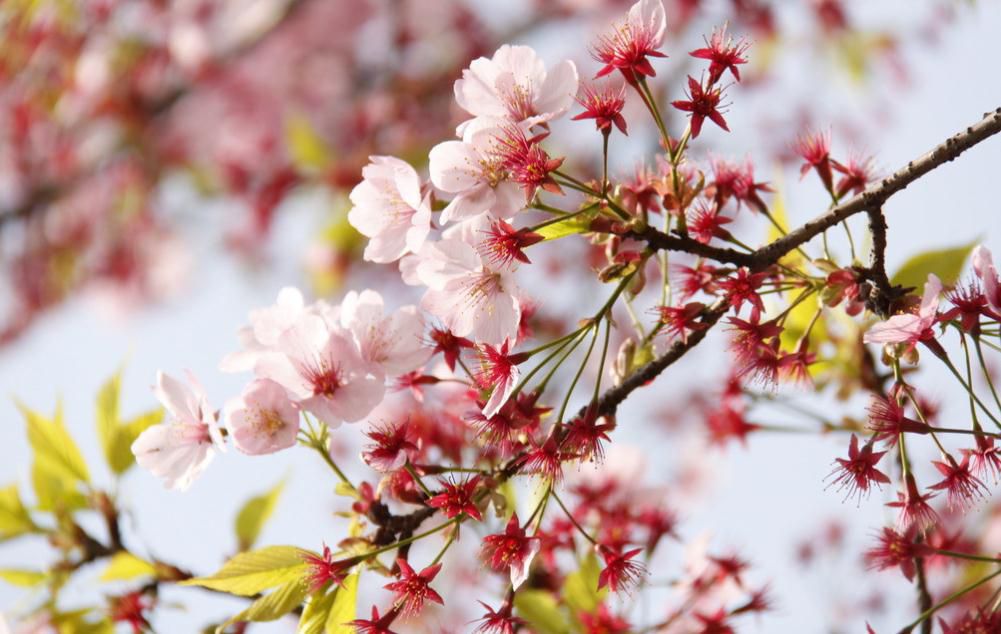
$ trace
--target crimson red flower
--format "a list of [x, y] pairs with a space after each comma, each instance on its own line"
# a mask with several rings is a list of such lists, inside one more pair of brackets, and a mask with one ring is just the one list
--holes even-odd
[[719, 288], [727, 293], [729, 303], [738, 314], [745, 302], [749, 303], [752, 308], [750, 316], [752, 322], [757, 322], [764, 309], [763, 301], [757, 291], [768, 277], [766, 272], [751, 273], [746, 267], [740, 267], [733, 275], [718, 282]]
[[515, 512], [508, 522], [504, 533], [489, 535], [483, 538], [480, 555], [490, 568], [498, 572], [508, 569], [513, 588], [517, 589], [527, 578], [531, 562], [540, 549], [541, 541], [538, 537], [528, 537]]
[[153, 600], [141, 591], [133, 591], [117, 597], [111, 597], [108, 611], [108, 615], [113, 623], [127, 623], [135, 634], [150, 630], [151, 626], [144, 613], [153, 608]]
[[526, 195], [526, 200], [530, 200], [539, 188], [555, 193], [563, 194], [561, 187], [550, 174], [563, 164], [563, 158], [553, 159], [537, 144], [545, 135], [527, 137], [523, 129], [515, 125], [507, 125], [498, 138], [493, 151], [501, 166], [506, 170], [511, 181], [522, 185]]
[[613, 614], [605, 603], [601, 603], [594, 611], [588, 612], [581, 612], [577, 615], [584, 629], [584, 634], [628, 634], [633, 631], [632, 624], [624, 618], [618, 615]]
[[932, 463], [943, 476], [943, 480], [929, 487], [934, 490], [944, 490], [947, 495], [948, 503], [951, 509], [965, 510], [984, 497], [988, 492], [987, 488], [971, 471], [969, 463], [969, 456], [965, 456], [959, 464], [947, 453], [945, 462], [934, 461]]
[[371, 619], [358, 619], [350, 622], [349, 624], [355, 627], [356, 634], [398, 634], [388, 628], [400, 613], [399, 607], [395, 606], [388, 612], [384, 615], [380, 617], [377, 607], [373, 605], [371, 611]]
[[660, 320], [670, 340], [680, 340], [687, 344], [688, 334], [707, 329], [708, 325], [699, 321], [700, 316], [705, 308], [704, 304], [700, 302], [691, 302], [681, 306], [661, 306], [657, 308], [660, 316]]
[[874, 168], [872, 158], [855, 155], [850, 155], [847, 165], [836, 161], [831, 161], [832, 168], [842, 174], [836, 186], [836, 195], [840, 198], [850, 192], [859, 195], [874, 178]]
[[474, 343], [468, 339], [461, 337], [457, 337], [448, 330], [440, 328], [432, 328], [429, 334], [431, 341], [434, 345], [432, 352], [434, 354], [441, 352], [449, 369], [454, 372], [456, 363], [460, 357], [462, 348], [474, 348]]
[[808, 133], [800, 136], [796, 143], [795, 150], [805, 161], [800, 170], [801, 179], [812, 169], [816, 170], [826, 189], [833, 195], [834, 191], [833, 178], [830, 156], [830, 131], [822, 132]]
[[856, 495], [860, 502], [863, 495], [868, 494], [871, 485], [875, 484], [878, 489], [883, 484], [890, 484], [890, 479], [875, 467], [886, 452], [879, 452], [873, 451], [874, 440], [868, 441], [860, 451], [857, 436], [852, 434], [850, 441], [847, 459], [840, 458], [836, 459], [838, 466], [828, 477], [838, 475], [830, 484], [838, 486], [839, 491], [847, 489], [845, 499]]
[[516, 229], [509, 223], [498, 219], [493, 222], [489, 230], [484, 231], [488, 236], [479, 243], [478, 251], [485, 258], [499, 266], [508, 267], [516, 260], [525, 263], [532, 263], [522, 250], [527, 247], [538, 243], [546, 239], [541, 235], [531, 231], [526, 228]]
[[867, 409], [868, 413], [868, 429], [875, 434], [874, 439], [878, 441], [885, 440], [892, 446], [897, 442], [900, 433], [928, 434], [930, 430], [927, 424], [907, 417], [903, 408], [895, 398], [888, 399], [874, 394]]
[[740, 81], [740, 74], [737, 66], [748, 62], [743, 56], [749, 47], [748, 43], [742, 38], [734, 42], [733, 38], [726, 35], [726, 25], [721, 28], [713, 30], [712, 34], [705, 47], [690, 52], [690, 56], [710, 61], [709, 74], [709, 83], [714, 84], [718, 82], [724, 72], [728, 69], [736, 81]]
[[728, 240], [732, 238], [732, 234], [722, 226], [732, 222], [733, 219], [723, 215], [715, 204], [700, 200], [692, 210], [688, 220], [688, 229], [691, 235], [698, 241], [706, 245], [714, 238]]
[[443, 598], [434, 590], [429, 585], [441, 568], [440, 563], [425, 568], [419, 573], [415, 572], [406, 559], [400, 558], [396, 560], [400, 571], [398, 580], [383, 587], [396, 593], [395, 604], [401, 607], [401, 613], [408, 615], [417, 615], [423, 608], [425, 601], [429, 600], [444, 606]]
[[581, 94], [576, 97], [577, 102], [584, 108], [584, 112], [574, 116], [572, 120], [595, 119], [596, 129], [606, 135], [610, 134], [613, 123], [623, 134], [627, 134], [627, 124], [621, 112], [625, 102], [625, 86], [621, 85], [617, 87], [610, 83], [605, 83], [599, 87], [594, 84], [584, 84], [581, 88]]
[[743, 588], [743, 581], [741, 575], [750, 565], [750, 563], [736, 555], [730, 555], [723, 557], [717, 557], [711, 556], [707, 558], [716, 566], [716, 581], [722, 582], [729, 578], [735, 583], [738, 588]]
[[672, 269], [677, 280], [675, 284], [679, 291], [681, 300], [684, 301], [689, 299], [699, 292], [711, 294], [715, 292], [717, 288], [715, 282], [715, 267], [703, 261], [697, 263], [693, 266], [681, 265], [673, 265]]
[[401, 468], [409, 461], [414, 461], [419, 453], [417, 430], [407, 421], [397, 424], [388, 424], [365, 433], [376, 443], [367, 446], [366, 450], [362, 452], [362, 458], [370, 466], [380, 472], [389, 472]]
[[884, 527], [878, 539], [877, 545], [865, 552], [864, 557], [867, 565], [870, 569], [885, 570], [899, 566], [903, 574], [909, 581], [913, 580], [916, 569], [914, 560], [918, 557], [924, 557], [933, 553], [932, 549], [922, 543], [916, 543], [914, 539], [915, 531], [911, 529], [906, 531], [902, 534], [891, 528]]
[[441, 492], [426, 501], [430, 507], [443, 509], [447, 518], [451, 519], [463, 513], [479, 521], [483, 520], [482, 516], [475, 502], [474, 494], [480, 480], [479, 476], [475, 476], [461, 483], [439, 480], [439, 484], [445, 489]]
[[826, 306], [834, 307], [845, 301], [845, 312], [852, 317], [861, 313], [865, 306], [864, 302], [860, 301], [860, 289], [858, 275], [851, 269], [839, 269], [828, 274], [821, 296]]
[[716, 87], [704, 88], [694, 77], [688, 76], [688, 100], [677, 100], [672, 102], [673, 106], [680, 110], [691, 113], [691, 138], [697, 138], [701, 130], [704, 121], [707, 117], [714, 123], [725, 131], [729, 131], [727, 124], [719, 110], [722, 93], [722, 88]]
[[602, 418], [605, 422], [599, 424], [595, 409], [591, 406], [586, 410], [584, 415], [576, 417], [566, 424], [567, 434], [565, 441], [566, 445], [582, 460], [592, 458], [600, 463], [604, 458], [603, 442], [611, 441], [607, 433], [615, 428], [614, 420], [607, 417]]
[[706, 416], [706, 425], [710, 434], [710, 442], [715, 445], [724, 446], [729, 439], [735, 439], [746, 446], [746, 438], [752, 432], [758, 430], [760, 426], [747, 421], [743, 413], [743, 409], [738, 407], [729, 399], [725, 399], [718, 408], [710, 411]]
[[1001, 451], [996, 447], [994, 438], [983, 434], [975, 435], [976, 449], [963, 449], [964, 460], [969, 459], [973, 473], [981, 477], [989, 475], [996, 481], [1001, 473]]
[[724, 160], [713, 157], [710, 162], [713, 172], [713, 179], [710, 185], [714, 199], [721, 209], [731, 197], [737, 199], [738, 207], [742, 203], [750, 205], [755, 211], [766, 211], [767, 207], [761, 198], [758, 192], [772, 192], [772, 188], [765, 182], [756, 182], [754, 178], [754, 166], [748, 158], [742, 165], [731, 164]]
[[513, 604], [509, 601], [505, 601], [503, 605], [496, 611], [490, 606], [482, 601], [478, 601], [487, 611], [485, 615], [480, 619], [481, 623], [474, 632], [474, 634], [513, 634], [520, 627], [525, 625], [525, 621], [512, 615]]
[[596, 74], [595, 78], [606, 75], [617, 69], [622, 73], [626, 80], [633, 84], [637, 83], [641, 76], [654, 77], [656, 73], [647, 57], [667, 57], [655, 49], [661, 46], [666, 28], [666, 20], [663, 5], [659, 0], [653, 1], [642, 0], [631, 8], [625, 23], [617, 25], [609, 35], [600, 36], [592, 49], [592, 56], [604, 65]]
[[627, 591], [638, 582], [640, 578], [646, 574], [646, 568], [639, 562], [631, 560], [642, 551], [641, 547], [625, 552], [620, 549], [613, 549], [606, 546], [599, 546], [598, 550], [604, 560], [604, 567], [599, 575], [598, 584], [598, 590], [607, 587], [614, 592]]
[[980, 315], [987, 315], [993, 318], [988, 307], [988, 300], [978, 282], [974, 279], [965, 286], [958, 286], [947, 293], [947, 297], [954, 307], [942, 314], [941, 321], [959, 319], [960, 327], [966, 332], [978, 335], [980, 331]]
[[526, 472], [542, 476], [546, 480], [554, 484], [561, 483], [563, 476], [562, 461], [574, 458], [572, 454], [560, 451], [560, 447], [553, 438], [549, 438], [541, 445], [537, 446], [528, 452], [523, 459]]
[[731, 614], [733, 616], [746, 613], [760, 613], [773, 609], [773, 602], [769, 594], [769, 588], [766, 584], [766, 586], [752, 592], [747, 602], [733, 610]]
[[333, 554], [330, 548], [324, 544], [322, 554], [318, 556], [308, 551], [302, 551], [301, 558], [307, 565], [306, 577], [310, 592], [314, 593], [324, 588], [329, 582], [336, 586], [340, 585], [346, 576], [346, 570], [354, 565], [355, 561], [349, 560], [338, 561], [333, 558]]
[[699, 621], [700, 628], [696, 634], [735, 634], [735, 630], [728, 624], [728, 614], [724, 608], [720, 608], [715, 613], [709, 614], [698, 612], [694, 613], [694, 617]]
[[897, 493], [898, 501], [886, 503], [887, 507], [899, 508], [898, 525], [899, 530], [906, 530], [911, 528], [923, 529], [933, 525], [938, 521], [938, 515], [928, 502], [935, 494], [920, 494], [913, 474], [908, 474], [905, 480], [905, 491]]

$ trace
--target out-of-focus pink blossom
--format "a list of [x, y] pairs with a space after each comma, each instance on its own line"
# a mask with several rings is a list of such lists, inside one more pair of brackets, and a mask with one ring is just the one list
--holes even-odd
[[364, 254], [366, 260], [380, 263], [393, 262], [409, 252], [416, 253], [424, 242], [430, 229], [431, 210], [430, 205], [430, 194], [422, 196], [420, 180], [415, 170], [407, 163], [397, 158], [388, 156], [372, 156], [369, 164], [362, 170], [363, 180], [350, 192], [350, 200], [354, 206], [348, 213], [349, 222], [361, 233], [369, 238]]

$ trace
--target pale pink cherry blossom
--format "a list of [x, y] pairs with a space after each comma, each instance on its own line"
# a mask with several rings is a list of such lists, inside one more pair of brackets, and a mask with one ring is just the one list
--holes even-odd
[[281, 288], [274, 305], [252, 310], [249, 315], [249, 325], [239, 328], [238, 335], [242, 350], [227, 355], [220, 364], [220, 370], [226, 372], [240, 372], [252, 370], [260, 356], [274, 352], [281, 334], [294, 323], [307, 310], [301, 291], [292, 287]]
[[359, 294], [353, 290], [345, 296], [340, 308], [340, 324], [353, 334], [363, 359], [367, 362], [381, 366], [389, 376], [398, 376], [416, 370], [430, 357], [431, 350], [424, 343], [424, 320], [417, 307], [410, 305], [404, 306], [389, 315], [385, 314], [383, 298], [378, 292], [366, 289]]
[[202, 388], [195, 378], [188, 374], [190, 387], [162, 372], [157, 372], [157, 383], [153, 388], [157, 400], [165, 407], [170, 418], [169, 422], [155, 425], [145, 430], [132, 444], [131, 450], [140, 466], [163, 480], [167, 489], [185, 491], [209, 464], [217, 451], [225, 449], [221, 433], [216, 424], [215, 415], [209, 404]]
[[280, 336], [277, 348], [282, 354], [262, 356], [255, 367], [255, 374], [260, 378], [268, 378], [282, 385], [300, 409], [308, 411], [330, 426], [336, 426], [343, 422], [354, 422], [363, 418], [382, 400], [385, 390], [385, 376], [381, 367], [364, 360], [351, 332], [330, 323], [319, 315], [305, 314]]
[[469, 240], [455, 234], [440, 241], [426, 249], [417, 267], [417, 275], [428, 288], [421, 302], [422, 307], [436, 317], [458, 337], [470, 337], [478, 343], [501, 345], [507, 340], [516, 340], [521, 316], [521, 307], [518, 298], [520, 291], [514, 282], [512, 269], [486, 262]]
[[[532, 48], [525, 46], [502, 45], [490, 59], [483, 57], [473, 60], [454, 85], [455, 98], [459, 106], [475, 118], [486, 117], [524, 124], [528, 127], [553, 120], [566, 113], [574, 102], [578, 87], [578, 74], [573, 61], [564, 60], [547, 72], [545, 65]], [[457, 134], [462, 135], [467, 122], [458, 127]]]
[[349, 193], [353, 206], [348, 215], [349, 224], [370, 239], [364, 251], [364, 259], [372, 262], [385, 263], [397, 260], [408, 252], [417, 252], [429, 233], [431, 217], [430, 193], [421, 196], [421, 183], [417, 173], [409, 164], [397, 158], [389, 156], [371, 156], [369, 164], [362, 169], [363, 180]]
[[996, 268], [994, 264], [991, 251], [982, 245], [977, 245], [972, 254], [972, 261], [975, 273], [981, 279], [989, 307], [996, 313], [1001, 313], [1001, 282]]
[[942, 284], [938, 277], [933, 274], [929, 274], [924, 290], [923, 296], [917, 315], [912, 313], [895, 315], [883, 322], [875, 325], [863, 335], [863, 343], [907, 343], [913, 348], [919, 341], [925, 341], [935, 338], [932, 329], [936, 322], [939, 299], [942, 289]]
[[256, 379], [248, 385], [240, 396], [229, 401], [223, 411], [227, 429], [235, 447], [241, 452], [251, 455], [261, 455], [275, 452], [295, 445], [299, 428], [299, 412], [282, 386], [270, 379]]
[[440, 219], [441, 223], [465, 220], [487, 212], [498, 218], [509, 219], [525, 206], [524, 194], [520, 185], [508, 179], [500, 156], [496, 151], [497, 135], [502, 133], [501, 128], [489, 126], [479, 129], [467, 128], [465, 140], [459, 141], [446, 141], [433, 147], [429, 156], [429, 170], [432, 183], [443, 192], [455, 196], [442, 212]]

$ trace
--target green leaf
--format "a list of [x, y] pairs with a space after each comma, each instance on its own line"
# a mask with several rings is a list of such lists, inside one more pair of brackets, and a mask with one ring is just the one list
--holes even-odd
[[562, 591], [563, 600], [575, 614], [581, 612], [592, 613], [598, 607], [608, 590], [598, 590], [598, 583], [601, 567], [594, 552], [589, 552], [580, 565], [579, 569], [567, 575]]
[[48, 578], [47, 573], [39, 571], [20, 569], [0, 569], [0, 578], [12, 585], [22, 587], [33, 587], [42, 583]]
[[128, 580], [146, 576], [156, 576], [156, 569], [155, 565], [127, 552], [119, 552], [113, 556], [108, 565], [100, 577], [100, 581], [106, 581]]
[[99, 390], [96, 401], [96, 424], [99, 439], [109, 465], [114, 462], [114, 446], [119, 424], [119, 410], [121, 375], [121, 369], [109, 378]]
[[53, 512], [71, 511], [87, 507], [87, 501], [77, 488], [76, 480], [68, 477], [66, 472], [62, 470], [53, 470], [49, 462], [35, 461], [32, 466], [31, 471], [32, 484], [36, 499], [36, 506], [39, 511]]
[[194, 585], [243, 596], [251, 596], [270, 588], [303, 578], [307, 567], [302, 558], [304, 551], [294, 546], [270, 546], [257, 550], [238, 554], [227, 562], [221, 569], [212, 576], [195, 578], [181, 582], [181, 585]]
[[109, 465], [113, 472], [120, 475], [126, 471], [135, 464], [135, 457], [130, 448], [141, 433], [150, 427], [160, 423], [164, 417], [164, 410], [160, 407], [141, 414], [120, 425], [116, 431], [108, 459]]
[[240, 510], [235, 521], [235, 530], [238, 541], [238, 548], [242, 551], [251, 548], [258, 537], [265, 523], [273, 513], [284, 486], [284, 479], [267, 492], [249, 499]]
[[977, 240], [963, 245], [920, 253], [908, 259], [894, 275], [891, 280], [892, 284], [907, 287], [914, 287], [920, 294], [930, 272], [937, 275], [944, 285], [952, 285], [957, 281], [962, 272], [966, 260], [972, 250], [976, 246]]
[[308, 118], [301, 114], [293, 114], [286, 119], [285, 130], [287, 149], [294, 165], [302, 171], [316, 171], [321, 170], [331, 162], [331, 151], [324, 141], [319, 135]]
[[563, 614], [559, 609], [556, 600], [551, 593], [540, 590], [524, 590], [516, 593], [514, 602], [518, 615], [527, 622], [531, 630], [537, 634], [567, 634], [570, 630], [569, 624]]
[[29, 442], [34, 452], [35, 461], [48, 472], [66, 479], [87, 482], [89, 478], [89, 473], [85, 462], [75, 442], [68, 432], [63, 420], [61, 404], [57, 406], [55, 414], [51, 420], [44, 417], [18, 401], [17, 405], [26, 421]]
[[0, 489], [0, 541], [16, 537], [34, 531], [36, 527], [21, 499], [16, 485], [10, 485]]
[[216, 630], [221, 633], [228, 625], [238, 622], [256, 622], [273, 621], [287, 614], [303, 603], [308, 593], [307, 585], [302, 580], [293, 580], [280, 586], [272, 592], [256, 600], [244, 610], [231, 618]]
[[598, 216], [598, 209], [593, 209], [540, 228], [534, 231], [548, 240], [553, 240], [571, 235], [587, 232], [590, 228], [591, 222]]
[[355, 628], [348, 624], [357, 618], [356, 613], [357, 596], [359, 577], [358, 572], [348, 576], [337, 589], [325, 625], [325, 634], [354, 634]]

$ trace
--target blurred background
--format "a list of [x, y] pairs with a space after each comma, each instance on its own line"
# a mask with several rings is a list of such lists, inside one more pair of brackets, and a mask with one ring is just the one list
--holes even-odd
[[[270, 303], [286, 284], [335, 301], [349, 288], [377, 287], [393, 306], [416, 300], [392, 267], [361, 263], [362, 240], [346, 223], [347, 195], [370, 154], [394, 154], [425, 170], [429, 146], [452, 136], [459, 117], [451, 86], [468, 62], [506, 42], [533, 45], [549, 64], [570, 57], [587, 79], [598, 69], [585, 44], [630, 6], [619, 1], [303, 0], [4, 0], [0, 5], [0, 483], [30, 488], [31, 458], [15, 399], [48, 414], [59, 403], [96, 479], [112, 486], [94, 430], [94, 398], [105, 379], [124, 366], [122, 412], [134, 415], [156, 405], [149, 388], [157, 370], [195, 372], [217, 408], [239, 391], [247, 378], [217, 372], [219, 360], [237, 347], [236, 330], [251, 309]], [[1001, 105], [996, 59], [1001, 4], [983, 1], [665, 0], [670, 30], [653, 86], [661, 105], [682, 97], [684, 76], [698, 71], [688, 53], [721, 24], [752, 42], [745, 81], [728, 89], [730, 134], [708, 127], [692, 150], [696, 157], [754, 158], [758, 180], [770, 180], [794, 225], [823, 212], [827, 195], [812, 179], [800, 183], [790, 144], [807, 128], [832, 129], [836, 156], [865, 151], [885, 175]], [[861, 632], [867, 618], [878, 631], [896, 631], [914, 611], [913, 591], [896, 574], [865, 574], [858, 554], [891, 516], [882, 504], [893, 492], [846, 503], [823, 483], [846, 440], [814, 434], [758, 434], [744, 446], [712, 447], [688, 408], [695, 392], [722, 385], [725, 336], [715, 332], [703, 346], [622, 409], [607, 470], [630, 464], [651, 487], [665, 488], [681, 519], [681, 542], [666, 549], [652, 576], [667, 581], [702, 536], [753, 561], [755, 585], [769, 581], [778, 609], [749, 627], [764, 632]], [[152, 476], [135, 468], [115, 487], [129, 513], [126, 538], [141, 551], [205, 574], [236, 550], [233, 519], [245, 499], [286, 481], [277, 511], [259, 542], [316, 548], [346, 531], [326, 468], [303, 449], [266, 456], [221, 455], [188, 493], [167, 492]], [[997, 194], [1001, 141], [991, 140], [908, 188], [888, 204], [890, 270], [921, 250], [981, 241], [1001, 251]], [[523, 281], [538, 304], [536, 331], [542, 337], [599, 305], [602, 291], [587, 272], [570, 268], [577, 251], [542, 247], [539, 264], [548, 274]], [[242, 609], [246, 602], [170, 587], [154, 624], [159, 632], [190, 632]], [[547, 148], [575, 173], [596, 174], [600, 143], [591, 123], [556, 122]], [[628, 103], [629, 140], [613, 139], [612, 169], [626, 179], [656, 151], [656, 136], [639, 102]], [[414, 626], [414, 631], [462, 631], [479, 610], [457, 575], [435, 587], [465, 604]], [[21, 539], [0, 545], [0, 568], [43, 568], [52, 555], [44, 542]], [[0, 582], [0, 609], [13, 623], [33, 607], [33, 590]], [[351, 472], [373, 477], [357, 457], [363, 424], [337, 429], [335, 440]], [[66, 604], [95, 602], [99, 566], [76, 578], [62, 594]], [[947, 415], [964, 411], [965, 401], [945, 388], [929, 387]], [[825, 396], [804, 400], [811, 408], [861, 412], [865, 402], [837, 403]], [[654, 590], [628, 608], [656, 615], [664, 598]], [[810, 421], [776, 408], [773, 422], [813, 429]], [[1001, 518], [989, 504], [978, 521], [992, 523], [1001, 550]], [[277, 622], [250, 631], [294, 632], [294, 622]], [[766, 229], [742, 217], [737, 229], [767, 236]], [[668, 128], [680, 131], [684, 121], [670, 112]], [[918, 385], [946, 385], [930, 372]], [[461, 549], [448, 553], [460, 567]]]

